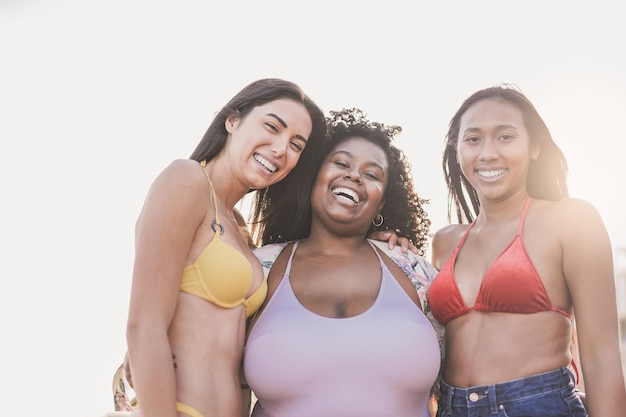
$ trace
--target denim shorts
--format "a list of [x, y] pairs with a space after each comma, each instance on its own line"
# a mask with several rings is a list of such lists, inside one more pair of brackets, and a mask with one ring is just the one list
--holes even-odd
[[580, 399], [574, 390], [575, 386], [573, 374], [566, 368], [560, 368], [555, 370], [503, 383], [465, 388], [452, 387], [441, 380], [441, 393], [438, 403], [437, 417], [515, 417], [519, 416], [530, 417], [587, 417], [588, 415]]

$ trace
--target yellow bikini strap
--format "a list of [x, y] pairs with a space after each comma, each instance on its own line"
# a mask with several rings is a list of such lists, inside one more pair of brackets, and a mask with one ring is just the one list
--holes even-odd
[[220, 231], [220, 235], [224, 233], [224, 228], [221, 224], [219, 217], [217, 205], [217, 201], [215, 195], [215, 191], [212, 183], [208, 173], [206, 169], [206, 160], [202, 160], [201, 165], [207, 178], [211, 191], [211, 199], [213, 203], [214, 207], [215, 215], [215, 219], [212, 224], [213, 231], [217, 233], [218, 227]]
[[191, 417], [203, 417], [203, 416], [199, 411], [192, 407], [186, 404], [179, 402], [177, 402], [177, 411], [178, 411]]

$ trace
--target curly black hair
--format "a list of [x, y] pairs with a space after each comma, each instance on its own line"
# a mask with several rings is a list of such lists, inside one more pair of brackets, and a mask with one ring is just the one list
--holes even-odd
[[[324, 159], [336, 146], [353, 137], [361, 137], [378, 146], [385, 152], [389, 164], [388, 183], [384, 196], [386, 202], [380, 214], [385, 218], [383, 224], [379, 226], [372, 225], [368, 233], [376, 231], [394, 230], [398, 236], [405, 237], [414, 243], [423, 257], [431, 235], [430, 228], [431, 222], [424, 208], [428, 201], [420, 198], [415, 190], [411, 170], [411, 166], [404, 153], [392, 144], [393, 138], [402, 131], [400, 126], [390, 125], [369, 121], [365, 112], [357, 108], [350, 108], [339, 111], [331, 111], [326, 119], [328, 132], [323, 154], [317, 163], [315, 173], [310, 175], [314, 179]], [[255, 201], [251, 217], [252, 228], [256, 243], [261, 245], [303, 239], [310, 234], [312, 211], [310, 197], [313, 182], [307, 181], [302, 184], [308, 188], [308, 198], [299, 201], [293, 200], [288, 205], [282, 204], [279, 208], [269, 200], [262, 206]]]

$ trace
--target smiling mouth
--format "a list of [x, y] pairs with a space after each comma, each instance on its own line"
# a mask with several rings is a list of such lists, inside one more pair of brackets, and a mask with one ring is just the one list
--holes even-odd
[[499, 169], [501, 170], [478, 170], [476, 171], [479, 176], [485, 178], [494, 178], [502, 175], [507, 170], [503, 169]]
[[349, 199], [350, 200], [355, 203], [355, 204], [360, 202], [360, 200], [357, 194], [353, 191], [347, 188], [341, 187], [336, 188], [332, 189], [332, 193], [338, 196]]
[[261, 156], [257, 154], [254, 154], [254, 159], [270, 172], [274, 172], [279, 168], [273, 164], [269, 161]]

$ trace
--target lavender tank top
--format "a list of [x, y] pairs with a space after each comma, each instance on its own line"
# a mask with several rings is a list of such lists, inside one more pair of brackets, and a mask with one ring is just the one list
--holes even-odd
[[427, 406], [430, 390], [438, 375], [440, 362], [440, 350], [437, 335], [431, 323], [409, 297], [384, 264], [377, 251], [372, 247], [380, 261], [382, 277], [379, 293], [373, 305], [365, 312], [353, 317], [337, 319], [318, 315], [304, 308], [297, 299], [290, 284], [289, 275], [294, 254], [298, 247], [295, 243], [285, 273], [275, 292], [251, 331], [244, 351], [244, 371], [248, 383], [258, 399], [252, 417], [378, 417], [382, 416], [407, 417], [429, 417]]

